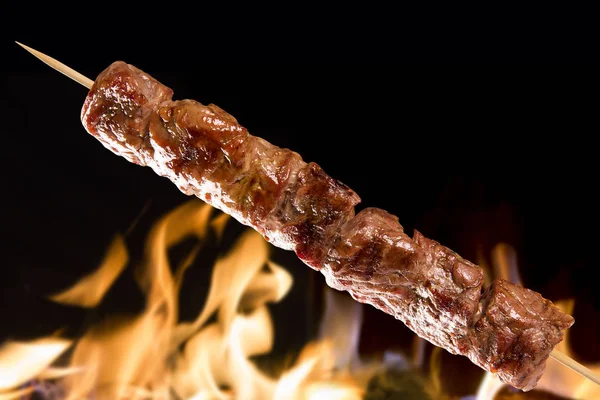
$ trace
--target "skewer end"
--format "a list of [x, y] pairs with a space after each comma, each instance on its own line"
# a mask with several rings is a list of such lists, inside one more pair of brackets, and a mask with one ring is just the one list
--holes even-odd
[[600, 386], [600, 375], [574, 360], [565, 354], [557, 350], [553, 350], [549, 356], [577, 373], [586, 378], [590, 380]]
[[18, 41], [15, 41], [16, 45], [17, 44], [28, 51], [31, 52], [32, 49], [29, 47], [23, 44]]
[[76, 71], [43, 53], [36, 50], [17, 41], [14, 42], [49, 66], [60, 72], [84, 86], [90, 89], [94, 82], [88, 78]]
[[45, 62], [41, 56], [40, 55], [44, 56], [43, 55], [43, 53], [41, 53], [30, 47], [18, 41], [15, 41], [15, 43], [33, 55], [37, 58]]

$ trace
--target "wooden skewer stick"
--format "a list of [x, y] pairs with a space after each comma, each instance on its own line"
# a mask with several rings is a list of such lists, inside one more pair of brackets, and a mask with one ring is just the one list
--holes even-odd
[[584, 377], [590, 380], [599, 385], [600, 385], [600, 375], [591, 370], [583, 365], [577, 362], [563, 353], [555, 350], [553, 350], [550, 355], [550, 357]]
[[63, 64], [55, 59], [48, 56], [17, 41], [16, 42], [17, 44], [54, 69], [58, 71], [89, 89], [91, 88], [94, 82], [90, 79], [69, 67]]
[[[19, 45], [42, 61], [51, 67], [84, 86], [89, 89], [91, 88], [94, 82], [90, 79], [79, 73], [71, 68], [48, 56], [38, 51], [20, 43], [16, 42]], [[555, 350], [551, 352], [550, 356], [562, 364], [588, 379], [600, 385], [600, 376], [581, 364], [577, 362], [561, 352]]]
[[[492, 251], [493, 263], [497, 276], [522, 286], [522, 282], [519, 276], [518, 269], [516, 262], [516, 253], [512, 246], [504, 243], [500, 243], [494, 247]], [[578, 363], [573, 360], [565, 354], [555, 350], [551, 352], [550, 357], [581, 375], [589, 379], [600, 385], [600, 376], [593, 371]]]

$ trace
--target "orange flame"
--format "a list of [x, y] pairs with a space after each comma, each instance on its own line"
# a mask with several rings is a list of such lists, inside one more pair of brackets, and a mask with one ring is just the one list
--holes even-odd
[[[327, 292], [327, 308], [319, 340], [306, 346], [293, 366], [276, 379], [263, 372], [251, 361], [251, 357], [270, 353], [274, 340], [274, 330], [267, 304], [281, 301], [292, 285], [292, 277], [285, 269], [269, 260], [269, 246], [258, 233], [248, 230], [243, 233], [230, 251], [218, 259], [214, 266], [208, 295], [202, 310], [192, 322], [178, 322], [178, 295], [186, 270], [192, 266], [210, 230], [218, 237], [222, 235], [228, 217], [223, 213], [211, 219], [214, 209], [199, 201], [193, 201], [174, 210], [157, 222], [148, 236], [144, 258], [135, 271], [135, 277], [146, 300], [145, 309], [138, 315], [114, 316], [91, 328], [83, 337], [76, 341], [67, 367], [53, 366], [55, 360], [72, 346], [70, 339], [47, 338], [28, 343], [9, 342], [0, 347], [0, 400], [17, 398], [31, 392], [32, 387], [21, 387], [32, 379], [57, 381], [66, 394], [66, 400], [95, 399], [297, 399], [359, 399], [376, 368], [359, 360], [357, 351], [362, 306], [338, 293]], [[88, 308], [96, 307], [128, 264], [128, 254], [123, 236], [116, 236], [100, 266], [69, 289], [50, 297], [54, 302]], [[187, 237], [194, 237], [197, 243], [178, 265], [171, 265], [168, 250]]]
[[65, 351], [70, 347], [71, 341], [58, 338], [43, 338], [30, 342], [10, 342], [6, 343], [0, 347], [0, 393], [9, 389], [17, 387], [39, 375], [45, 370]]
[[[583, 400], [600, 399], [600, 386], [590, 381], [551, 358], [547, 362], [545, 372], [536, 386], [536, 390], [543, 390], [562, 397]], [[517, 262], [517, 254], [513, 247], [501, 242], [492, 249], [492, 262], [496, 276], [506, 279], [518, 284], [522, 284], [519, 274]], [[505, 385], [493, 374], [487, 372], [477, 392], [476, 400], [492, 400]], [[567, 329], [563, 341], [556, 346], [557, 350], [574, 359], [576, 358], [569, 344], [569, 331]], [[574, 299], [555, 301], [555, 305], [568, 314], [572, 314], [575, 306]], [[595, 372], [600, 374], [600, 364], [585, 365]]]
[[[564, 397], [585, 400], [589, 400], [600, 399], [600, 386], [576, 373], [553, 359], [549, 359], [546, 366], [546, 371], [538, 383], [538, 388]], [[556, 350], [560, 351], [570, 358], [577, 359], [569, 343], [570, 334], [568, 329], [563, 340], [563, 341], [556, 346]], [[557, 306], [567, 313], [572, 314], [575, 306], [575, 301], [573, 299], [556, 302]], [[600, 363], [585, 365], [590, 369], [596, 373], [600, 373]]]
[[121, 236], [117, 236], [111, 244], [100, 267], [95, 271], [82, 279], [76, 284], [66, 291], [50, 297], [53, 302], [88, 308], [92, 308], [98, 305], [100, 301], [126, 266], [128, 261], [128, 256], [124, 241]]

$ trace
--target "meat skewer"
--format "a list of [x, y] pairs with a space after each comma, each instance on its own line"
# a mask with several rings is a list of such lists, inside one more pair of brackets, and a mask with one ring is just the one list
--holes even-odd
[[380, 209], [367, 208], [355, 215], [354, 208], [361, 200], [350, 188], [330, 177], [315, 163], [307, 163], [295, 152], [280, 148], [252, 135], [230, 115], [215, 105], [205, 106], [193, 100], [172, 101], [172, 90], [138, 69], [121, 61], [111, 64], [94, 82], [43, 54], [21, 45], [43, 61], [91, 89], [84, 104], [81, 116], [85, 128], [107, 148], [134, 163], [150, 167], [158, 174], [169, 178], [184, 193], [196, 196], [255, 229], [274, 245], [295, 252], [302, 261], [324, 275], [329, 286], [349, 292], [355, 300], [372, 305], [401, 320], [420, 336], [452, 353], [465, 355], [481, 368], [496, 373], [501, 380], [525, 391], [533, 388], [543, 373], [546, 359], [551, 356], [600, 385], [600, 378], [587, 368], [552, 350], [575, 320], [537, 293], [499, 278], [484, 290], [482, 270], [449, 249], [415, 231], [413, 239], [406, 234], [396, 217]]

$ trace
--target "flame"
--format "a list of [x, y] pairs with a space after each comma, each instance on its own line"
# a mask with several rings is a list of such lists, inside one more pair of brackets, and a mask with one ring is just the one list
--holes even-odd
[[[146, 301], [142, 312], [136, 315], [114, 315], [89, 329], [84, 336], [76, 340], [54, 336], [27, 342], [8, 341], [0, 347], [0, 400], [23, 398], [39, 390], [44, 383], [58, 386], [61, 398], [69, 400], [98, 399], [166, 399], [212, 400], [216, 399], [351, 400], [364, 398], [370, 380], [391, 365], [409, 370], [423, 364], [424, 342], [416, 338], [413, 364], [400, 354], [386, 353], [384, 360], [365, 361], [359, 356], [358, 347], [362, 323], [363, 305], [354, 301], [347, 294], [328, 289], [324, 292], [325, 308], [317, 337], [302, 350], [293, 364], [276, 376], [261, 370], [253, 361], [253, 357], [268, 354], [273, 347], [276, 332], [267, 304], [280, 302], [290, 290], [293, 280], [289, 272], [269, 259], [269, 246], [258, 233], [246, 229], [229, 251], [220, 256], [213, 266], [209, 290], [203, 307], [192, 321], [180, 321], [178, 299], [186, 271], [195, 265], [209, 232], [219, 239], [223, 236], [229, 217], [198, 201], [192, 201], [172, 211], [158, 221], [148, 234], [143, 260], [136, 265], [134, 276]], [[129, 264], [129, 257], [124, 237], [116, 235], [99, 267], [68, 289], [49, 298], [54, 302], [85, 308], [97, 307]], [[553, 360], [548, 360], [546, 372], [536, 387], [567, 398], [588, 399], [600, 398], [600, 388]], [[510, 245], [500, 244], [492, 252], [491, 264], [496, 275], [520, 283], [516, 253]], [[430, 374], [425, 389], [432, 398], [445, 398], [441, 381], [441, 349], [435, 348], [430, 359]], [[477, 400], [493, 399], [504, 386], [495, 375], [487, 373], [476, 395]], [[169, 250], [190, 236], [196, 242], [175, 266], [170, 259]], [[556, 349], [573, 358], [568, 332]], [[573, 312], [574, 302], [570, 300], [555, 303], [569, 314]], [[57, 362], [65, 355], [69, 355], [67, 365]], [[600, 365], [591, 365], [591, 369], [600, 373]]]
[[29, 342], [7, 342], [0, 347], [0, 394], [4, 391], [17, 387], [39, 375], [46, 369], [65, 351], [71, 346], [71, 341], [63, 339], [48, 337]]
[[327, 289], [325, 292], [325, 308], [320, 327], [319, 338], [330, 343], [333, 354], [334, 368], [341, 370], [349, 370], [354, 366], [361, 363], [358, 353], [358, 350], [361, 328], [363, 320], [363, 308], [362, 304], [355, 301], [347, 294]]
[[[362, 306], [345, 295], [330, 290], [325, 294], [326, 306], [319, 337], [304, 348], [293, 365], [276, 377], [266, 374], [252, 361], [252, 357], [270, 353], [274, 342], [274, 329], [268, 306], [284, 298], [293, 283], [291, 275], [282, 267], [269, 259], [269, 246], [258, 233], [248, 229], [240, 236], [230, 250], [218, 259], [213, 267], [209, 291], [203, 308], [193, 321], [179, 321], [178, 297], [186, 271], [195, 264], [210, 231], [218, 238], [222, 237], [229, 217], [220, 213], [213, 219], [214, 209], [198, 201], [192, 201], [168, 213], [155, 224], [148, 235], [143, 259], [134, 270], [136, 282], [145, 298], [145, 308], [137, 315], [114, 315], [93, 326], [77, 341], [61, 338], [45, 338], [26, 343], [9, 342], [0, 347], [0, 400], [18, 398], [37, 389], [31, 382], [50, 382], [59, 386], [66, 400], [97, 399], [288, 399], [292, 400], [361, 399], [368, 381], [378, 367], [360, 360], [357, 349], [362, 317]], [[129, 259], [124, 237], [117, 236], [108, 249], [104, 260], [96, 270], [66, 290], [49, 298], [54, 302], [86, 308], [96, 307], [128, 265]], [[196, 243], [176, 266], [168, 256], [171, 248], [190, 236]], [[72, 347], [67, 364], [60, 364], [55, 361]]]
[[[600, 386], [576, 373], [553, 359], [549, 359], [546, 366], [546, 371], [538, 383], [538, 388], [564, 397], [585, 400], [592, 400], [600, 398]], [[556, 350], [560, 351], [570, 358], [577, 359], [569, 343], [570, 334], [567, 329], [564, 339], [556, 346]], [[560, 309], [569, 314], [572, 314], [575, 306], [575, 301], [571, 299], [560, 301], [555, 303]], [[600, 363], [585, 365], [590, 369], [596, 373], [600, 373]]]
[[359, 357], [358, 349], [363, 315], [363, 305], [355, 301], [346, 293], [339, 292], [326, 288], [324, 293], [325, 307], [320, 326], [318, 338], [315, 342], [307, 344], [301, 353], [294, 367], [285, 373], [278, 382], [273, 399], [298, 400], [311, 400], [332, 399], [349, 400], [362, 399], [369, 380], [386, 365], [376, 361], [366, 362]]
[[[228, 252], [219, 257], [213, 266], [209, 290], [203, 307], [191, 321], [179, 321], [178, 297], [187, 270], [196, 264], [209, 232], [219, 239], [223, 236], [229, 217], [200, 202], [193, 201], [173, 210], [158, 221], [148, 234], [143, 260], [134, 269], [136, 281], [146, 301], [142, 312], [136, 315], [114, 315], [89, 329], [84, 336], [74, 341], [57, 335], [28, 342], [9, 341], [0, 346], [0, 400], [19, 399], [39, 390], [40, 382], [49, 382], [60, 387], [61, 398], [69, 400], [98, 399], [152, 399], [231, 400], [275, 399], [280, 400], [362, 399], [371, 378], [399, 360], [406, 370], [423, 364], [423, 340], [416, 339], [413, 365], [400, 355], [387, 354], [387, 360], [364, 361], [359, 355], [358, 348], [364, 307], [346, 294], [326, 288], [324, 293], [325, 307], [317, 337], [302, 350], [293, 364], [276, 377], [262, 370], [253, 362], [253, 357], [271, 353], [276, 333], [267, 304], [282, 301], [293, 284], [292, 276], [281, 266], [269, 260], [269, 246], [259, 234], [251, 230], [244, 231]], [[124, 237], [117, 235], [97, 269], [66, 290], [50, 297], [53, 302], [86, 308], [96, 307], [128, 265], [129, 257]], [[600, 388], [551, 358], [537, 388], [566, 398], [591, 399], [600, 398]], [[491, 267], [486, 272], [520, 283], [516, 252], [508, 244], [500, 244], [492, 250]], [[442, 370], [441, 349], [435, 347], [429, 360], [430, 370], [426, 391], [432, 398], [447, 398], [440, 378]], [[492, 400], [505, 387], [494, 374], [486, 373], [475, 398], [479, 400]], [[191, 236], [196, 242], [175, 266], [169, 258], [170, 249]], [[567, 332], [565, 339], [557, 346], [558, 350], [575, 359]], [[554, 303], [569, 314], [574, 310], [574, 300], [567, 300]], [[56, 362], [70, 350], [67, 365]], [[600, 372], [599, 365], [587, 365], [592, 370]]]
[[334, 367], [335, 363], [340, 361], [335, 359], [335, 349], [330, 341], [320, 341], [316, 343], [307, 345], [302, 352], [295, 367], [282, 376], [275, 391], [274, 399], [296, 400], [341, 399], [347, 400], [362, 399], [363, 389], [348, 373], [336, 371]]
[[[583, 400], [600, 399], [600, 386], [576, 373], [550, 357], [546, 364], [546, 370], [537, 385], [535, 390], [543, 390], [562, 397]], [[496, 276], [506, 279], [518, 284], [522, 284], [517, 263], [517, 254], [513, 247], [504, 243], [499, 243], [492, 251], [492, 262]], [[486, 373], [476, 395], [476, 400], [492, 400], [501, 390], [505, 385], [494, 374]], [[554, 348], [573, 359], [577, 359], [569, 344], [570, 330], [566, 330], [563, 340]], [[573, 314], [575, 303], [574, 299], [556, 301], [555, 305], [568, 314]], [[585, 366], [597, 373], [600, 373], [600, 363]]]
[[102, 263], [97, 270], [82, 279], [75, 285], [63, 292], [50, 297], [52, 301], [59, 303], [87, 308], [92, 308], [98, 305], [100, 301], [126, 266], [128, 261], [128, 255], [123, 238], [119, 235], [114, 239], [109, 248]]

